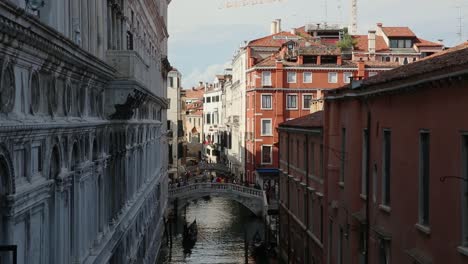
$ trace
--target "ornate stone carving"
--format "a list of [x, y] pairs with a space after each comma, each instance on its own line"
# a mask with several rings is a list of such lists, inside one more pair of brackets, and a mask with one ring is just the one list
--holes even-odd
[[11, 65], [8, 65], [2, 73], [0, 89], [0, 112], [7, 113], [11, 112], [12, 111], [14, 106], [15, 92], [15, 82], [14, 73], [13, 69]]

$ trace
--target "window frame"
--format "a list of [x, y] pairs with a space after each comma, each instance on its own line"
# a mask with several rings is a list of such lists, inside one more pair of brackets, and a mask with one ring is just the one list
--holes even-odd
[[[307, 71], [303, 72], [303, 83], [313, 83], [313, 73], [308, 71], [306, 72]], [[310, 74], [310, 82], [307, 82], [305, 78], [305, 74], [307, 73]]]
[[[297, 83], [297, 72], [293, 71], [287, 71], [287, 83]], [[290, 81], [290, 76], [293, 77], [291, 76], [295, 77], [292, 79], [295, 79]]]
[[363, 197], [367, 197], [367, 185], [368, 171], [369, 169], [367, 165], [368, 152], [369, 136], [369, 129], [365, 128], [362, 133], [362, 141], [363, 139], [362, 145], [361, 160], [362, 158], [361, 167], [361, 196]]
[[[264, 110], [271, 110], [273, 109], [272, 104], [273, 106], [273, 97], [272, 93], [262, 93], [260, 98], [261, 100], [261, 108], [259, 109]], [[269, 96], [270, 98], [270, 106], [269, 108], [265, 108], [263, 104], [263, 100], [264, 96]]]
[[[391, 129], [383, 129], [382, 144], [382, 170], [381, 175], [382, 173], [381, 194], [381, 204], [385, 206], [390, 206], [391, 200]], [[389, 155], [389, 157], [386, 156]]]
[[[265, 165], [269, 165], [273, 164], [273, 145], [269, 144], [262, 144], [261, 147], [261, 164]], [[270, 152], [269, 157], [270, 155], [270, 162], [264, 162], [264, 158], [263, 160], [264, 154], [264, 150], [263, 148], [265, 147], [270, 147], [270, 151], [268, 152]]]
[[[271, 71], [262, 71], [262, 77], [261, 82], [262, 80], [262, 86], [272, 86], [272, 84]], [[268, 80], [269, 81], [265, 82], [265, 75], [267, 72], [269, 76], [268, 75]]]
[[[338, 83], [338, 72], [328, 72], [328, 83], [334, 83]], [[336, 80], [334, 81], [335, 82], [331, 81], [331, 77], [334, 73]]]
[[[350, 83], [351, 83], [350, 79], [351, 78], [348, 78], [353, 76], [353, 72], [343, 72], [343, 83], [349, 84]], [[348, 75], [351, 75], [347, 77], [346, 75], [350, 74]]]
[[[430, 197], [429, 193], [424, 193], [423, 186], [425, 182], [424, 181], [427, 177], [427, 191], [430, 192], [430, 130], [420, 130], [419, 133], [419, 173], [418, 196], [418, 224], [425, 227], [429, 227], [430, 223], [429, 219], [430, 217]], [[423, 155], [423, 135], [427, 135], [427, 160], [425, 163], [425, 158]], [[423, 175], [425, 171], [423, 167], [426, 162], [428, 166], [427, 171], [427, 176]], [[428, 198], [427, 205], [424, 204], [424, 198]], [[427, 209], [427, 215], [423, 215], [426, 214], [425, 210]]]
[[[298, 110], [298, 94], [296, 93], [287, 93], [286, 96], [286, 109], [289, 110]], [[289, 96], [295, 96], [296, 98], [296, 107], [294, 108], [289, 107], [289, 99], [288, 101]]]
[[[273, 136], [273, 125], [272, 118], [261, 118], [261, 136]], [[269, 121], [270, 123], [270, 132], [269, 134], [265, 134], [264, 131], [264, 121]]]
[[[306, 110], [310, 110], [312, 105], [313, 95], [314, 94], [307, 93], [306, 94], [302, 94], [302, 109]], [[306, 108], [305, 105], [305, 96], [310, 96], [311, 98], [310, 97], [309, 107]]]

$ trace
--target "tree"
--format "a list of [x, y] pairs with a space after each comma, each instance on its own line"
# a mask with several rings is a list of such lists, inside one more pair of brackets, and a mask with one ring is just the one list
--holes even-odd
[[350, 49], [354, 47], [357, 43], [357, 40], [352, 37], [348, 32], [348, 29], [346, 28], [343, 29], [343, 34], [341, 40], [337, 42], [336, 46], [342, 50]]

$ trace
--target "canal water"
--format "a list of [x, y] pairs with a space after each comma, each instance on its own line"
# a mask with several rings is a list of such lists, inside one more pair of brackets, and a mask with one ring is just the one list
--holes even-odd
[[[264, 237], [264, 224], [262, 220], [252, 215], [249, 210], [237, 202], [218, 197], [213, 197], [209, 199], [200, 199], [196, 201], [192, 201], [183, 211], [178, 213], [177, 224], [173, 224], [173, 236], [172, 249], [168, 246], [163, 246], [162, 250], [157, 264], [177, 264], [182, 263], [205, 264], [241, 264], [246, 263], [267, 264], [269, 263], [265, 256], [257, 257], [253, 257], [249, 246], [245, 247], [245, 236], [250, 242], [257, 231]], [[198, 238], [196, 244], [190, 253], [185, 253], [182, 244], [182, 234], [184, 221], [190, 224], [193, 220], [197, 220], [198, 232]], [[246, 259], [245, 249], [249, 250]]]

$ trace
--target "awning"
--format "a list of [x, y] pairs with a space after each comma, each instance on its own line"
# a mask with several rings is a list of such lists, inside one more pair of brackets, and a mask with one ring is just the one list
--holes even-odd
[[256, 171], [255, 171], [258, 176], [264, 179], [275, 178], [277, 178], [279, 175], [279, 170], [275, 168], [258, 168], [260, 169], [256, 169]]

